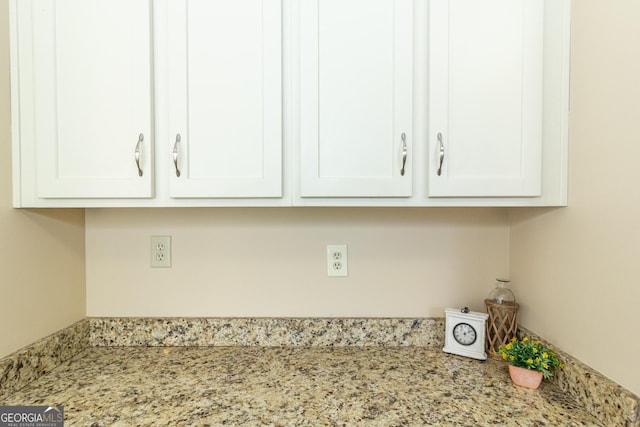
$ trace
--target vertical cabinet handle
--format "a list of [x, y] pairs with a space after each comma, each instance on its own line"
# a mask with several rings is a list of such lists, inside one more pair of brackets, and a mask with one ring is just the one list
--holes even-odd
[[439, 164], [437, 172], [437, 176], [441, 176], [443, 163], [445, 154], [445, 150], [442, 138], [442, 134], [438, 132], [437, 137], [439, 145]]
[[181, 140], [181, 136], [180, 134], [176, 134], [176, 138], [173, 149], [173, 160], [176, 173], [176, 177], [180, 177], [181, 173], [179, 169], [178, 162], [178, 144], [179, 144]]
[[405, 175], [405, 168], [407, 157], [408, 152], [406, 140], [406, 134], [403, 132], [401, 135], [402, 145], [403, 143], [402, 152], [402, 165], [400, 173], [402, 177], [403, 176]]
[[143, 171], [141, 168], [140, 163], [140, 159], [141, 145], [144, 139], [144, 135], [140, 132], [139, 137], [138, 142], [137, 142], [134, 155], [139, 177], [143, 177]]

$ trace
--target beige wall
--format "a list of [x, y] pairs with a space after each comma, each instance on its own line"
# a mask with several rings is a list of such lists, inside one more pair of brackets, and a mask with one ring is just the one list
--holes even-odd
[[[508, 234], [506, 209], [314, 208], [214, 209], [90, 209], [86, 215], [87, 263], [87, 310], [89, 316], [369, 316], [377, 317], [443, 316], [443, 307], [467, 305], [474, 310], [484, 310], [483, 299], [495, 283], [493, 278], [508, 274]], [[173, 237], [173, 267], [169, 269], [150, 269], [150, 235], [166, 235]], [[326, 244], [348, 243], [349, 278], [328, 278], [326, 270]]]
[[12, 209], [9, 61], [8, 20], [8, 2], [1, 2], [0, 7], [0, 96], [0, 304], [0, 358], [5, 355], [69, 325], [85, 316], [84, 233], [84, 212], [80, 210], [42, 210], [38, 211], [16, 210]]
[[521, 322], [589, 365], [640, 395], [640, 370], [637, 365], [640, 352], [638, 333], [640, 326], [640, 46], [640, 3], [636, 0], [618, 0], [611, 2], [596, 0], [573, 1], [571, 82], [569, 207], [562, 209], [514, 209], [510, 211], [511, 235], [511, 276], [522, 305]]

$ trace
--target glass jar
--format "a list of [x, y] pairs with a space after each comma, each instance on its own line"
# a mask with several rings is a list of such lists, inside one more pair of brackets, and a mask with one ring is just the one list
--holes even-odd
[[499, 304], [512, 304], [516, 301], [514, 293], [508, 288], [505, 286], [511, 281], [507, 279], [496, 279], [497, 281], [496, 287], [490, 292], [488, 299], [493, 302]]

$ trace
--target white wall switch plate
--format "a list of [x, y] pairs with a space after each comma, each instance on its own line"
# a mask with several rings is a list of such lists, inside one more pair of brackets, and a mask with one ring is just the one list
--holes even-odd
[[171, 236], [151, 236], [151, 268], [171, 268]]
[[327, 245], [327, 270], [328, 276], [334, 276], [332, 277], [341, 276], [343, 277], [348, 276], [348, 267], [347, 244], [341, 244], [339, 245]]

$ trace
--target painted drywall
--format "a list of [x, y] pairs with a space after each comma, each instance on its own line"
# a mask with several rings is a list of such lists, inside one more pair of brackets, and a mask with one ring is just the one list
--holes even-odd
[[[444, 307], [468, 306], [474, 310], [484, 310], [483, 299], [493, 286], [495, 278], [508, 273], [508, 233], [506, 209], [336, 208], [195, 208], [191, 209], [90, 209], [86, 214], [87, 275], [87, 312], [89, 316], [315, 316], [356, 316], [379, 317], [442, 316]], [[172, 235], [172, 268], [150, 268], [150, 239], [151, 235]], [[348, 244], [348, 278], [327, 277], [326, 244]]]
[[569, 207], [557, 209], [510, 209], [511, 274], [513, 285], [521, 304], [521, 323], [628, 389], [640, 395], [640, 370], [637, 366], [640, 344], [636, 332], [640, 324], [639, 308], [640, 300], [640, 184], [640, 63], [640, 3], [636, 0], [618, 0], [611, 2], [582, 0], [573, 2], [570, 117], [569, 182]]
[[85, 317], [85, 265], [84, 242], [84, 212], [80, 210], [17, 210], [12, 208], [10, 85], [9, 55], [8, 3], [3, 1], [0, 5], [0, 274], [0, 358]]

